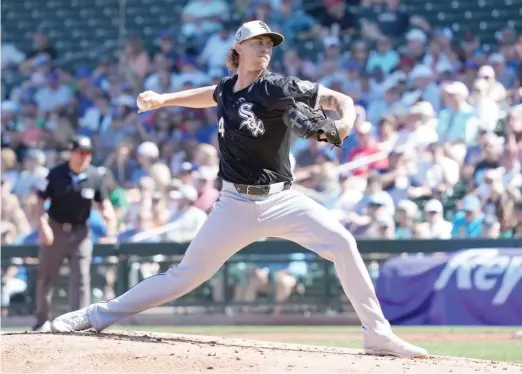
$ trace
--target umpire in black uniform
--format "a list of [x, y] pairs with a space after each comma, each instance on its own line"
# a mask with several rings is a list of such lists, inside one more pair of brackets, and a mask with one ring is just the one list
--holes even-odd
[[[91, 295], [90, 278], [93, 244], [87, 223], [93, 203], [100, 209], [110, 233], [114, 231], [115, 215], [103, 183], [103, 176], [91, 165], [92, 153], [92, 144], [90, 138], [83, 136], [75, 136], [69, 146], [69, 160], [51, 169], [46, 179], [38, 189], [41, 205], [39, 263], [37, 271], [36, 320], [35, 331], [50, 331], [51, 312], [49, 307], [52, 299], [54, 285], [64, 258], [68, 258], [70, 267], [69, 284], [69, 301], [72, 311], [90, 304]], [[49, 209], [45, 213], [44, 204], [46, 200], [50, 201]]]

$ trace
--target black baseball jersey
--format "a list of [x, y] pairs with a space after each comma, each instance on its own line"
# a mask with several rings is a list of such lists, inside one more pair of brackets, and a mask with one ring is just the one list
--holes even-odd
[[282, 114], [286, 108], [293, 100], [303, 102], [315, 108], [318, 94], [318, 84], [292, 77], [282, 77], [265, 70], [253, 84], [237, 92], [233, 93], [233, 87], [237, 80], [237, 75], [227, 77], [222, 79], [214, 91], [214, 99], [217, 103], [218, 123], [218, 138], [220, 153], [219, 177], [228, 182], [251, 185], [264, 185], [282, 182], [292, 182], [292, 176], [289, 156], [291, 136], [290, 129], [283, 123]]
[[107, 196], [107, 192], [103, 181], [103, 177], [94, 166], [89, 166], [85, 172], [79, 174], [73, 173], [67, 162], [57, 166], [49, 171], [48, 175], [44, 183], [38, 188], [38, 194], [41, 199], [50, 199], [50, 205], [48, 211], [49, 218], [61, 223], [80, 224], [85, 224], [89, 217], [93, 201], [101, 203]]

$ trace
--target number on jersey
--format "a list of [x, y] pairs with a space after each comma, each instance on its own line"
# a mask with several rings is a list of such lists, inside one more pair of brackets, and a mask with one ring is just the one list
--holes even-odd
[[224, 121], [222, 117], [221, 117], [218, 122], [218, 133], [222, 138], [224, 135], [225, 130], [224, 125]]

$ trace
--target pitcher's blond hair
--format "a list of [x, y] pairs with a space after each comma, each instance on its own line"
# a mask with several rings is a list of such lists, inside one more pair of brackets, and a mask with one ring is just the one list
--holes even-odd
[[239, 55], [235, 49], [234, 48], [230, 48], [227, 55], [226, 61], [226, 65], [229, 71], [233, 72], [237, 71], [239, 64]]

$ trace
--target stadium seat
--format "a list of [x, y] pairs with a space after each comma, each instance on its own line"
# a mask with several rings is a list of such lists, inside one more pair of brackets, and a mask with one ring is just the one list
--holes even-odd
[[[506, 19], [513, 19], [518, 15], [522, 15], [522, 7], [519, 6], [519, 2], [512, 0], [495, 1], [477, 0], [454, 0], [450, 2], [426, 2], [422, 0], [403, 0], [402, 3], [411, 13], [425, 17], [431, 23], [436, 23], [442, 27], [450, 27], [458, 36], [462, 33], [468, 30], [472, 31], [480, 38], [483, 43], [492, 44], [495, 40], [495, 32], [506, 26]], [[518, 25], [513, 25], [520, 31], [522, 26], [519, 22]], [[478, 18], [482, 22], [475, 22]]]
[[[74, 43], [72, 51], [73, 55], [82, 49], [97, 48], [102, 41], [111, 39], [116, 41], [118, 37], [119, 6], [118, 2], [110, 3], [104, 0], [85, 2], [78, 0], [52, 0], [45, 2], [34, 0], [24, 0], [21, 5], [15, 0], [4, 0], [2, 6], [4, 40], [15, 43], [21, 50], [31, 50], [31, 40], [28, 36], [33, 32], [36, 26], [43, 26], [61, 53], [64, 53], [71, 44], [71, 36], [87, 43]], [[490, 1], [482, 0], [454, 0], [450, 2], [439, 2], [419, 0], [403, 0], [403, 4], [411, 13], [423, 16], [432, 23], [436, 21], [440, 26], [449, 27], [458, 34], [471, 29], [485, 44], [492, 44], [495, 40], [495, 32], [506, 26], [506, 19], [513, 22], [522, 15], [522, 9], [515, 0]], [[126, 10], [127, 21], [126, 28], [129, 33], [142, 36], [148, 44], [155, 38], [160, 31], [178, 24], [179, 18], [186, 1], [178, 0], [167, 0], [159, 2], [150, 0], [129, 1]], [[302, 45], [300, 51], [308, 58], [315, 59], [318, 55], [316, 46]], [[239, 23], [241, 16], [236, 14], [232, 19]], [[475, 22], [478, 18], [482, 22]], [[520, 31], [520, 24], [516, 25]]]

